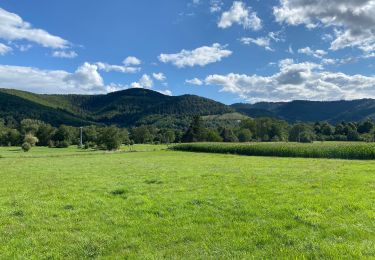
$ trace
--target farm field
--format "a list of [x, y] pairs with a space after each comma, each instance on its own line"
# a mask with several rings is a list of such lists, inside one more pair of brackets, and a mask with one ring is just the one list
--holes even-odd
[[19, 148], [0, 148], [0, 259], [17, 258], [59, 258], [70, 259], [93, 258], [185, 259], [228, 258], [375, 258], [375, 161], [369, 161], [238, 156], [225, 154], [196, 153], [166, 150], [166, 146], [141, 145], [134, 147], [131, 153], [127, 147], [118, 152], [84, 151], [73, 147], [65, 149], [34, 148], [28, 153], [22, 153]]
[[231, 154], [254, 156], [286, 157], [309, 158], [322, 158], [369, 160], [375, 160], [375, 143], [357, 142], [319, 142], [307, 143], [285, 142], [252, 142], [250, 143], [193, 143], [177, 144], [172, 147], [174, 150], [183, 151]]

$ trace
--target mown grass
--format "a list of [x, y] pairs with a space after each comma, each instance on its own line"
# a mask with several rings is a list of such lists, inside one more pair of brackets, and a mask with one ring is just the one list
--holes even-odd
[[89, 152], [79, 152], [72, 148], [55, 151], [65, 155], [48, 157], [52, 150], [34, 147], [30, 154], [39, 154], [35, 157], [23, 157], [24, 153], [1, 150], [0, 173], [0, 259], [76, 259], [95, 258], [168, 259], [289, 258], [375, 258], [375, 162], [315, 159], [252, 157], [220, 154], [187, 153], [156, 149], [151, 150], [145, 146], [144, 152], [101, 153]]
[[94, 154], [108, 154], [115, 153], [138, 152], [145, 152], [156, 151], [160, 150], [167, 149], [167, 145], [153, 145], [143, 145], [123, 146], [117, 151], [108, 151], [92, 149], [78, 149], [77, 146], [72, 146], [68, 148], [61, 149], [61, 148], [35, 147], [28, 152], [23, 152], [20, 147], [0, 147], [0, 158], [11, 158], [20, 157], [24, 158], [49, 157], [79, 156], [88, 156]]
[[179, 144], [170, 148], [179, 151], [215, 153], [233, 154], [253, 156], [291, 157], [312, 158], [331, 158], [342, 159], [365, 160], [371, 160], [375, 159], [375, 143], [349, 142], [326, 142], [304, 143], [292, 143], [275, 142], [271, 143], [195, 143]]

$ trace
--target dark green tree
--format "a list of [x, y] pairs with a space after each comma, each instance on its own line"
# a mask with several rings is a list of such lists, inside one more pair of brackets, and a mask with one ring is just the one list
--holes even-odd
[[56, 131], [56, 129], [50, 125], [48, 124], [41, 124], [35, 134], [39, 141], [37, 145], [40, 146], [48, 146], [53, 138]]
[[222, 142], [223, 140], [222, 138], [216, 129], [210, 128], [209, 128], [205, 130], [205, 141], [210, 142]]
[[238, 140], [241, 142], [250, 142], [252, 139], [252, 132], [248, 129], [240, 129], [238, 133], [237, 132]]
[[184, 143], [185, 142], [197, 142], [204, 141], [205, 129], [203, 125], [203, 121], [201, 117], [199, 116], [194, 116], [192, 121], [188, 129], [185, 133], [182, 139]]
[[152, 143], [154, 139], [154, 137], [151, 133], [149, 127], [145, 126], [147, 125], [141, 125], [143, 126], [136, 127], [131, 129], [131, 138], [135, 143], [140, 144], [148, 143]]
[[123, 137], [121, 132], [120, 129], [114, 126], [108, 126], [110, 127], [105, 127], [100, 130], [100, 132], [98, 140], [98, 145], [102, 148], [108, 150], [116, 150], [120, 148], [123, 140], [122, 141]]
[[301, 123], [297, 124], [295, 124], [291, 129], [289, 133], [289, 140], [295, 142], [310, 142], [314, 141], [315, 137], [315, 134], [312, 126], [307, 124]]
[[368, 120], [367, 121], [360, 123], [358, 127], [358, 133], [362, 134], [369, 133], [372, 131], [373, 131], [374, 127], [374, 123], [372, 121]]
[[222, 138], [224, 142], [238, 142], [238, 138], [237, 137], [234, 133], [232, 129], [227, 128], [223, 128], [221, 131], [220, 135]]

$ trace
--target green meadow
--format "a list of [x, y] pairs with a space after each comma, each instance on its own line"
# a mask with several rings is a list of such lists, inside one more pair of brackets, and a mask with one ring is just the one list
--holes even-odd
[[280, 258], [375, 258], [375, 161], [261, 157], [175, 151], [168, 150], [166, 146], [142, 145], [131, 148], [125, 146], [120, 152], [86, 151], [73, 147], [65, 149], [41, 148], [35, 147], [28, 153], [21, 152], [19, 148], [0, 148], [0, 259], [83, 259], [88, 258], [177, 259]]

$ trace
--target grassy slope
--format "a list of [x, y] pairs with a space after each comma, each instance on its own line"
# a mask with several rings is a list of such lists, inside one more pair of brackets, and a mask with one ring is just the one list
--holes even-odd
[[11, 89], [1, 89], [0, 87], [0, 93], [4, 93], [25, 99], [26, 100], [48, 107], [53, 108], [57, 108], [64, 109], [70, 112], [74, 112], [76, 110], [72, 108], [72, 104], [62, 95], [44, 95], [36, 94], [29, 92], [22, 91]]
[[[159, 151], [157, 146], [136, 147], [147, 152], [106, 154], [89, 152], [85, 155], [71, 155], [78, 152], [73, 148], [65, 150], [49, 150], [45, 148], [36, 148], [24, 158], [12, 148], [0, 148], [0, 179], [0, 258], [81, 258], [102, 256], [106, 257], [171, 258], [202, 258], [289, 257], [325, 258], [340, 257], [375, 257], [375, 183], [374, 162], [314, 159], [267, 158], [214, 154], [201, 154], [166, 151]], [[47, 157], [56, 154], [61, 157]]]

